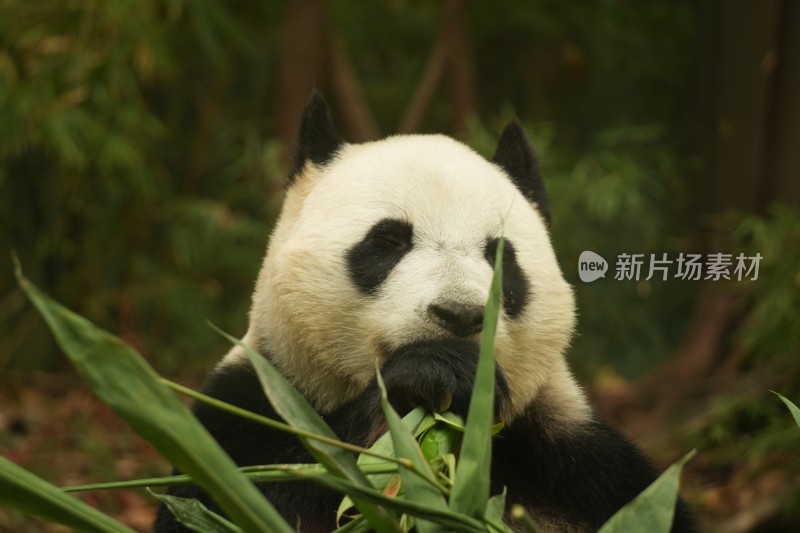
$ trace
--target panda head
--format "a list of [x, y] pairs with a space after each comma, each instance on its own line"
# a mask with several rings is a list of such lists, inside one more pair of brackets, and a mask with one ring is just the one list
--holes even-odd
[[376, 357], [383, 364], [393, 351], [414, 342], [445, 339], [477, 339], [490, 285], [497, 239], [505, 237], [503, 304], [495, 341], [496, 358], [507, 383], [511, 402], [503, 414], [507, 421], [517, 415], [559, 375], [570, 380], [563, 356], [573, 331], [575, 319], [573, 293], [560, 272], [549, 238], [550, 213], [534, 154], [518, 122], [511, 123], [502, 134], [494, 158], [489, 162], [464, 145], [443, 135], [400, 135], [362, 144], [346, 144], [336, 134], [323, 98], [314, 92], [302, 116], [297, 153], [282, 212], [274, 229], [254, 293], [246, 342], [268, 356], [320, 412], [329, 412], [359, 393], [374, 378]]

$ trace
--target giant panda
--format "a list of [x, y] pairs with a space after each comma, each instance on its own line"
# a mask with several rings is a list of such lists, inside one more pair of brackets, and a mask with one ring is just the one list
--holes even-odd
[[[493, 441], [491, 480], [494, 495], [507, 487], [507, 503], [523, 505], [546, 532], [593, 532], [656, 478], [656, 471], [635, 445], [595, 416], [564, 358], [577, 322], [573, 292], [561, 273], [550, 240], [551, 211], [534, 152], [518, 122], [511, 122], [502, 133], [491, 162], [452, 138], [440, 135], [400, 135], [361, 144], [347, 144], [337, 134], [322, 95], [314, 91], [302, 115], [297, 149], [280, 216], [271, 237], [252, 299], [248, 330], [242, 340], [269, 360], [302, 393], [343, 440], [369, 447], [386, 428], [376, 383], [375, 363], [378, 359], [391, 402], [402, 413], [420, 405], [434, 411], [444, 408], [466, 416], [478, 355], [478, 344], [498, 239], [504, 237], [502, 308], [496, 335], [496, 414], [506, 425]], [[193, 412], [238, 465], [314, 462], [296, 438], [199, 403]], [[304, 533], [326, 532], [335, 528], [335, 511], [342, 496], [308, 482], [260, 484], [263, 493], [290, 524], [299, 524]], [[203, 392], [256, 413], [276, 418], [242, 349], [235, 347], [220, 361]], [[689, 510], [679, 501], [672, 531], [696, 531], [695, 522]], [[155, 522], [156, 532], [185, 531], [162, 505]], [[219, 509], [196, 487], [176, 487], [170, 494], [198, 498], [212, 509]]]

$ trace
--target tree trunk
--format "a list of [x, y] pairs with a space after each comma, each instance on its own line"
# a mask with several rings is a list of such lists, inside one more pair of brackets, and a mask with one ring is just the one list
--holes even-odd
[[800, 96], [800, 22], [800, 3], [794, 0], [782, 0], [778, 10], [777, 32], [774, 44], [774, 66], [767, 107], [765, 143], [763, 153], [763, 179], [759, 190], [757, 208], [760, 213], [766, 213], [773, 202], [780, 201], [795, 207], [800, 207]]
[[418, 131], [437, 87], [440, 82], [449, 58], [452, 41], [449, 35], [449, 26], [445, 20], [442, 25], [412, 99], [398, 127], [398, 133], [412, 133]]
[[278, 99], [276, 103], [278, 134], [284, 146], [290, 150], [295, 145], [299, 118], [312, 89], [321, 83], [324, 68], [327, 42], [327, 0], [291, 0], [288, 4], [281, 39], [281, 53], [278, 80]]
[[330, 48], [331, 52], [330, 71], [330, 78], [334, 96], [340, 111], [342, 120], [349, 133], [349, 139], [355, 142], [362, 142], [376, 139], [380, 135], [378, 127], [365, 99], [356, 73], [343, 42], [340, 38], [334, 37], [331, 41]]
[[447, 22], [450, 26], [449, 37], [452, 41], [451, 46], [450, 79], [450, 92], [452, 104], [452, 111], [453, 131], [458, 134], [466, 133], [468, 119], [476, 113], [476, 90], [474, 66], [467, 30], [467, 3], [463, 0], [448, 0], [444, 6], [444, 12]]

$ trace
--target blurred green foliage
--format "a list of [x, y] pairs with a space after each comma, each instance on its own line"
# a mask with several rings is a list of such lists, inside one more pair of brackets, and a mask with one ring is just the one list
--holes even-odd
[[[800, 369], [796, 363], [800, 351], [800, 213], [780, 205], [775, 205], [767, 217], [735, 215], [729, 225], [736, 226], [726, 239], [735, 253], [762, 254], [758, 279], [741, 283], [731, 282], [731, 287], [738, 295], [737, 307], [742, 321], [734, 335], [734, 341], [739, 348], [740, 366], [745, 376], [731, 388], [718, 391], [711, 400], [704, 415], [688, 423], [686, 441], [706, 452], [709, 468], [723, 472], [746, 457], [748, 475], [758, 474], [770, 469], [777, 469], [791, 479], [797, 479], [800, 467], [796, 460], [797, 450], [800, 445], [800, 432], [791, 416], [787, 416], [786, 407], [766, 389], [772, 387], [779, 389], [790, 398], [800, 398]], [[797, 523], [797, 490], [791, 489], [792, 496], [782, 503], [784, 516], [793, 524]]]
[[[161, 358], [161, 368], [171, 370], [190, 361], [206, 362], [222, 350], [222, 343], [202, 324], [206, 318], [234, 331], [242, 331], [248, 299], [278, 199], [271, 200], [269, 192], [281, 189], [277, 146], [264, 132], [264, 118], [272, 110], [267, 89], [273, 64], [279, 7], [272, 3], [234, 6], [222, 1], [188, 2], [173, 0], [69, 2], [5, 0], [0, 17], [0, 248], [15, 249], [31, 273], [76, 309], [119, 332], [145, 352]], [[9, 364], [51, 369], [55, 364], [55, 351], [13, 286], [9, 261], [0, 261], [0, 369]]]
[[[733, 286], [739, 294], [738, 305], [744, 320], [734, 336], [744, 353], [742, 365], [754, 383], [746, 389], [720, 395], [712, 405], [713, 415], [706, 418], [712, 422], [697, 426], [694, 437], [700, 445], [719, 447], [719, 457], [732, 459], [745, 451], [759, 460], [770, 452], [779, 451], [793, 455], [800, 444], [800, 434], [791, 419], [786, 417], [784, 406], [778, 402], [762, 387], [765, 382], [773, 383], [791, 398], [800, 397], [800, 369], [797, 364], [797, 357], [800, 352], [800, 213], [776, 204], [768, 217], [743, 216], [729, 237], [735, 251], [748, 254], [760, 253], [762, 257], [758, 279]], [[800, 470], [800, 465], [790, 464], [794, 471]]]
[[789, 367], [796, 366], [797, 356], [800, 352], [800, 212], [776, 203], [768, 217], [743, 217], [731, 237], [739, 253], [751, 254], [760, 253], [762, 257], [758, 279], [741, 287], [742, 305], [747, 310], [747, 320], [738, 333], [741, 344], [750, 355], [754, 365], [772, 360]]
[[[29, 276], [74, 310], [136, 345], [166, 374], [185, 369], [203, 374], [226, 347], [203, 323], [207, 319], [238, 335], [244, 331], [249, 298], [271, 223], [281, 202], [283, 148], [275, 139], [280, 31], [286, 3], [165, 0], [118, 1], [2, 0], [0, 14], [0, 250], [16, 249]], [[683, 334], [697, 287], [689, 282], [579, 282], [575, 271], [578, 253], [589, 248], [610, 259], [618, 253], [662, 253], [686, 249], [690, 179], [698, 173], [696, 78], [698, 8], [692, 0], [582, 3], [518, 0], [507, 2], [470, 1], [468, 15], [479, 102], [467, 141], [489, 155], [506, 120], [519, 115], [532, 133], [548, 183], [555, 221], [553, 235], [566, 277], [576, 285], [581, 321], [571, 360], [585, 377], [607, 364], [630, 376], [638, 375], [672, 352]], [[330, 28], [342, 37], [382, 131], [393, 132], [415, 89], [440, 22], [439, 5], [419, 0], [387, 0], [383, 2], [331, 2]], [[52, 369], [58, 366], [55, 349], [13, 282], [10, 261], [0, 261], [0, 366]], [[438, 91], [422, 130], [447, 132], [451, 112], [446, 90]]]
[[[210, 0], [0, 0], [0, 255], [15, 249], [29, 277], [72, 309], [137, 347], [159, 372], [199, 382], [229, 345], [204, 324], [207, 319], [238, 336], [245, 331], [250, 296], [272, 223], [281, 205], [286, 147], [277, 140], [281, 34], [288, 0], [261, 2]], [[768, 388], [800, 399], [800, 215], [778, 204], [765, 216], [741, 214], [700, 221], [693, 209], [707, 201], [701, 190], [709, 175], [702, 135], [708, 132], [709, 111], [700, 104], [702, 37], [714, 31], [702, 23], [704, 3], [691, 0], [533, 0], [468, 0], [468, 29], [476, 79], [477, 111], [463, 140], [490, 157], [499, 133], [508, 121], [518, 116], [533, 139], [547, 183], [554, 218], [553, 239], [564, 274], [575, 287], [580, 321], [569, 360], [585, 382], [605, 368], [630, 379], [650, 370], [679, 347], [702, 283], [683, 281], [613, 281], [613, 262], [618, 253], [730, 252], [762, 255], [759, 280], [724, 284], [724, 289], [738, 294], [734, 320], [719, 349], [739, 365], [739, 381], [715, 389], [717, 375], [708, 382], [708, 396], [681, 419], [684, 447], [697, 447], [715, 484], [745, 463], [748, 474], [775, 467], [796, 479], [798, 431]], [[422, 0], [329, 1], [329, 30], [344, 43], [381, 132], [395, 132], [412, 98], [441, 25], [442, 3]], [[14, 370], [55, 371], [66, 365], [46, 329], [15, 283], [10, 260], [0, 259], [0, 387]], [[97, 480], [116, 476], [100, 471], [111, 456], [145, 452], [122, 435], [109, 446], [68, 429], [42, 446], [85, 450], [94, 459], [87, 468]], [[421, 131], [449, 132], [454, 112], [446, 82], [435, 94]], [[578, 279], [576, 267], [579, 253], [590, 249], [609, 259], [611, 276], [588, 285]], [[69, 418], [78, 431], [97, 418], [92, 410]], [[788, 504], [798, 509], [796, 491]]]
[[[684, 332], [699, 284], [675, 279], [645, 281], [648, 265], [644, 264], [639, 281], [614, 281], [615, 260], [619, 253], [668, 254], [673, 258], [686, 246], [687, 238], [679, 236], [683, 230], [684, 195], [680, 173], [688, 164], [665, 139], [663, 127], [656, 125], [610, 127], [597, 133], [590, 145], [581, 149], [557, 143], [558, 128], [551, 123], [535, 123], [529, 127], [547, 183], [554, 221], [552, 233], [556, 250], [564, 273], [576, 290], [579, 318], [578, 333], [570, 355], [574, 368], [585, 377], [590, 377], [602, 367], [609, 367], [631, 379], [652, 368], [673, 351]], [[577, 275], [578, 256], [585, 250], [597, 252], [610, 263], [606, 278], [590, 284], [582, 282]], [[473, 128], [473, 142], [483, 154], [491, 156], [496, 136], [475, 124]]]

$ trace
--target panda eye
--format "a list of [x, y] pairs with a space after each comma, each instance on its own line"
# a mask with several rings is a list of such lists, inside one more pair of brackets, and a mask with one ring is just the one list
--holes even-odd
[[390, 251], [406, 251], [410, 248], [413, 235], [412, 226], [406, 222], [400, 220], [390, 219], [385, 219], [376, 224], [370, 231], [365, 239], [378, 249]]
[[[504, 244], [503, 259], [503, 306], [506, 313], [512, 319], [520, 315], [527, 303], [530, 291], [528, 280], [518, 263], [514, 246], [510, 240], [506, 239]], [[499, 242], [498, 238], [491, 238], [487, 240], [485, 251], [485, 260], [494, 268], [495, 258]]]
[[383, 219], [372, 226], [363, 239], [348, 251], [346, 257], [350, 276], [355, 285], [363, 292], [367, 294], [375, 294], [394, 268], [412, 248], [413, 227], [409, 222], [396, 219]]
[[[488, 240], [485, 249], [485, 258], [490, 266], [494, 267], [497, 250], [499, 243], [499, 239], [493, 238]], [[512, 243], [507, 239], [506, 239], [503, 252], [503, 260], [504, 266], [515, 262], [516, 254]]]

